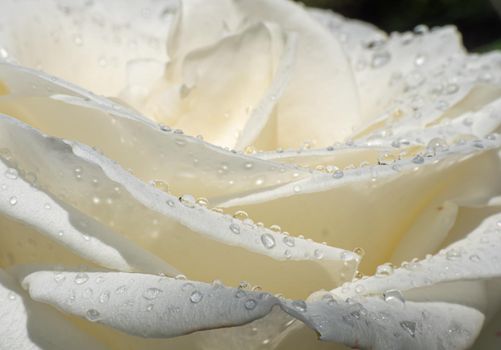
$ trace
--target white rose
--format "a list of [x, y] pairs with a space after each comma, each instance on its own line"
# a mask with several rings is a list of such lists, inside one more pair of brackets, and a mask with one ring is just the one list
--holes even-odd
[[380, 349], [499, 349], [501, 339], [501, 184], [500, 139], [501, 109], [501, 55], [496, 52], [480, 55], [466, 54], [454, 27], [387, 35], [372, 26], [282, 0], [193, 0], [177, 1], [1, 0], [0, 27], [0, 349], [338, 349], [348, 347]]

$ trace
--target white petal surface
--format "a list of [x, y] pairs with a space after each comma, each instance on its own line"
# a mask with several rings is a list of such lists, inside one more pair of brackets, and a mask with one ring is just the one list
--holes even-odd
[[[0, 120], [4, 137], [0, 139], [3, 148], [7, 148], [20, 171], [36, 173], [39, 187], [49, 188], [52, 194], [64, 200], [79, 210], [125, 236], [140, 246], [161, 257], [191, 278], [205, 280], [221, 279], [231, 285], [237, 285], [243, 279], [275, 292], [292, 292], [299, 296], [305, 297], [316, 289], [332, 287], [352, 277], [358, 259], [355, 254], [302, 239], [290, 237], [258, 226], [251, 221], [235, 218], [212, 211], [195, 202], [193, 197], [185, 196], [177, 198], [142, 182], [105, 157], [86, 146], [43, 136], [34, 130], [14, 119], [4, 118]], [[201, 268], [211, 260], [211, 269]]]
[[[26, 178], [36, 181], [36, 174], [30, 173], [21, 175], [18, 170], [7, 165], [0, 153], [0, 173], [2, 173], [0, 196], [0, 214], [14, 219], [32, 227], [52, 240], [86, 259], [102, 266], [118, 270], [131, 271], [137, 270], [168, 273], [172, 275], [178, 274], [176, 270], [158, 258], [138, 247], [72, 207], [53, 198], [43, 191], [33, 187], [34, 183], [29, 183]], [[16, 255], [16, 251], [9, 244], [10, 239], [20, 235], [16, 232], [10, 232], [6, 230], [0, 234], [0, 241], [3, 241], [2, 248], [4, 254]], [[6, 128], [0, 128], [1, 139], [5, 139]]]
[[63, 316], [49, 307], [33, 302], [19, 286], [18, 282], [1, 269], [0, 272], [0, 350], [65, 350], [69, 349], [82, 350], [86, 349], [105, 350], [104, 346], [66, 321]]
[[55, 1], [49, 0], [31, 1], [4, 0], [2, 4], [2, 12], [0, 16], [0, 48], [8, 60], [16, 61], [22, 65], [43, 70], [100, 94], [115, 96], [126, 86], [129, 64], [135, 60], [147, 58], [165, 62], [167, 58], [165, 47], [171, 14], [176, 6], [176, 2], [167, 0], [134, 2], [124, 6], [122, 1], [90, 2], [82, 0], [72, 1]]
[[228, 288], [218, 284], [213, 285], [190, 281], [173, 279], [151, 275], [119, 273], [80, 273], [41, 271], [29, 275], [22, 281], [33, 299], [52, 304], [65, 311], [86, 318], [92, 322], [99, 322], [132, 334], [147, 337], [170, 337], [205, 329], [239, 325], [264, 316], [269, 313], [278, 300], [269, 294]]

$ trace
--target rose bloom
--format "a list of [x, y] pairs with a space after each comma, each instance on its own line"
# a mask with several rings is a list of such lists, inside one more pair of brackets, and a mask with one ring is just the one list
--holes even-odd
[[501, 345], [501, 136], [501, 57], [497, 51], [481, 55], [466, 53], [455, 27], [416, 27], [413, 32], [387, 34], [370, 25], [284, 0], [152, 0], [138, 1], [0, 0], [0, 350], [109, 349], [385, 349], [499, 349]]

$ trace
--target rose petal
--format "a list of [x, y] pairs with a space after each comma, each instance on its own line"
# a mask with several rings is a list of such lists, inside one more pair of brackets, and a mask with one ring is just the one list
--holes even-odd
[[[391, 164], [367, 166], [328, 173], [314, 172], [311, 178], [302, 180], [268, 191], [257, 192], [239, 197], [228, 198], [220, 206], [242, 208], [259, 221], [277, 223], [289, 232], [308, 232], [309, 237], [349, 249], [361, 247], [367, 251], [361, 267], [367, 269], [390, 260], [398, 243], [415, 226], [417, 230], [421, 224], [432, 220], [436, 222], [435, 228], [425, 239], [421, 234], [419, 240], [422, 244], [412, 246], [417, 237], [407, 238], [411, 249], [402, 249], [394, 263], [425, 255], [432, 249], [438, 249], [445, 238], [455, 211], [443, 211], [443, 204], [449, 202], [460, 206], [484, 205], [501, 191], [498, 180], [499, 166], [499, 137], [492, 140], [474, 140], [453, 146], [430, 157], [418, 155], [412, 159], [403, 159]], [[308, 222], [294, 219], [306, 213], [309, 217]], [[364, 212], [364, 220], [357, 219], [360, 212]]]
[[[130, 242], [66, 203], [61, 202], [60, 198], [52, 198], [50, 191], [45, 191], [34, 187], [34, 183], [29, 183], [26, 178], [36, 181], [36, 175], [32, 172], [20, 174], [18, 170], [7, 165], [4, 159], [5, 155], [0, 154], [0, 172], [2, 176], [0, 195], [0, 214], [21, 222], [31, 228], [24, 229], [37, 231], [76, 254], [88, 260], [105, 267], [127, 271], [138, 270], [142, 271], [161, 272], [176, 275], [178, 272], [160, 259]], [[0, 235], [0, 239], [3, 243], [1, 249], [5, 255], [19, 258], [21, 249], [13, 247], [15, 242], [22, 239], [23, 235], [19, 232], [14, 233], [5, 231]], [[5, 132], [9, 132], [3, 126], [0, 130], [1, 138], [5, 140]], [[8, 225], [8, 220], [2, 216], [2, 222], [4, 227]], [[27, 259], [35, 259], [39, 256], [36, 254], [31, 256], [26, 256]], [[34, 244], [35, 250], [41, 249]]]
[[[100, 322], [131, 334], [147, 337], [170, 337], [205, 329], [244, 324], [268, 314], [279, 301], [269, 294], [238, 290], [217, 284], [213, 285], [203, 283], [142, 274], [115, 273], [59, 272], [42, 271], [30, 274], [23, 280], [23, 284], [29, 291], [31, 297], [36, 300], [52, 304], [65, 311], [86, 318], [92, 322]], [[72, 295], [76, 296], [69, 303], [68, 299]], [[85, 281], [81, 284], [82, 276], [85, 276]]]
[[[272, 291], [290, 292], [305, 296], [317, 289], [335, 285], [351, 277], [357, 264], [357, 256], [353, 253], [297, 238], [289, 238], [285, 234], [259, 227], [251, 221], [220, 214], [196, 203], [193, 197], [185, 196], [179, 199], [142, 182], [105, 157], [88, 147], [81, 144], [44, 137], [34, 130], [16, 120], [4, 117], [0, 119], [2, 135], [0, 142], [3, 148], [8, 148], [16, 161], [19, 171], [25, 173], [32, 172], [37, 175], [37, 182], [40, 187], [50, 188], [52, 194], [103, 224], [122, 234], [134, 242], [163, 258], [184, 273], [195, 278], [204, 280], [221, 279], [236, 286], [242, 278]], [[211, 270], [201, 267], [211, 260]], [[299, 277], [306, 283], [298, 285]]]
[[374, 297], [369, 297], [364, 299], [357, 299], [339, 303], [333, 300], [312, 302], [306, 303], [305, 311], [294, 311], [294, 306], [289, 306], [290, 312], [318, 331], [322, 340], [339, 342], [351, 347], [378, 349], [465, 349], [469, 347], [480, 331], [484, 316], [475, 309], [459, 305], [433, 302], [423, 303], [406, 302], [405, 307], [398, 305], [390, 305], [380, 298]]
[[[50, 135], [79, 141], [97, 148], [127, 169], [131, 169], [135, 175], [147, 182], [155, 180], [168, 184], [170, 191], [179, 195], [187, 193], [206, 198], [238, 192], [247, 192], [259, 188], [269, 188], [309, 176], [306, 171], [290, 166], [285, 166], [226, 151], [195, 138], [183, 135], [152, 123], [143, 117], [105, 99], [97, 97], [59, 80], [55, 80], [41, 73], [10, 65], [0, 65], [0, 78], [9, 88], [11, 94], [0, 100], [0, 112], [13, 116], [33, 126]], [[67, 115], [72, 115], [71, 125], [67, 121]], [[192, 181], [203, 177], [204, 181]], [[96, 133], [96, 128], [102, 132]]]
[[175, 7], [175, 1], [145, 1], [124, 6], [121, 1], [91, 2], [80, 0], [70, 2], [66, 1], [48, 0], [42, 2], [9, 0], [2, 3], [3, 9], [0, 18], [3, 28], [0, 32], [0, 46], [12, 59], [25, 66], [41, 69], [91, 90], [96, 93], [117, 97], [126, 84], [128, 63], [136, 59], [151, 58], [165, 62], [167, 58], [164, 46], [167, 36], [170, 20], [170, 14]]
[[103, 345], [65, 320], [63, 316], [49, 307], [33, 302], [19, 286], [15, 280], [4, 271], [0, 269], [0, 316], [1, 320], [0, 333], [0, 349], [28, 349], [32, 350], [43, 349], [65, 350], [70, 348], [78, 350], [83, 349], [94, 349], [98, 350], [105, 349]]

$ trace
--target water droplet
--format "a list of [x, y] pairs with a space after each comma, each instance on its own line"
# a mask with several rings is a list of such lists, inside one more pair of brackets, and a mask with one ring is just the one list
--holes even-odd
[[357, 248], [354, 248], [353, 252], [358, 255], [362, 257], [365, 255], [365, 251], [364, 249], [360, 247], [355, 247]]
[[16, 299], [16, 294], [13, 292], [9, 292], [8, 295], [8, 299], [12, 301]]
[[179, 199], [180, 202], [187, 207], [192, 208], [194, 208], [196, 200], [195, 199], [192, 195], [186, 194], [182, 196]]
[[447, 151], [448, 147], [447, 143], [444, 139], [440, 138], [432, 138], [428, 143], [427, 148], [428, 150], [433, 152], [434, 153], [440, 152]]
[[383, 264], [378, 266], [376, 271], [376, 275], [379, 276], [388, 276], [392, 274], [394, 269], [392, 265], [388, 263], [387, 264]]
[[296, 194], [297, 193], [301, 192], [302, 188], [301, 190], [301, 186], [297, 185], [296, 184], [293, 188], [293, 190]]
[[271, 230], [278, 233], [281, 232], [281, 227], [278, 225], [271, 225], [270, 227], [270, 231]]
[[275, 241], [274, 237], [270, 234], [266, 233], [266, 234], [261, 235], [261, 241], [264, 246], [268, 249], [270, 249], [274, 247], [275, 245]]
[[253, 168], [253, 163], [251, 162], [246, 162], [244, 166], [246, 168], [244, 169], [249, 169]]
[[332, 177], [336, 179], [341, 179], [344, 175], [343, 171], [339, 169], [337, 169], [332, 173]]
[[97, 321], [100, 317], [100, 312], [94, 309], [89, 309], [86, 313], [86, 317], [89, 321], [93, 322]]
[[117, 287], [115, 291], [116, 294], [120, 295], [124, 294], [127, 290], [127, 286], [123, 285], [118, 287]]
[[108, 291], [104, 291], [106, 292], [101, 293], [99, 297], [99, 302], [102, 303], [107, 303], [109, 301], [110, 297], [110, 292]]
[[387, 302], [393, 303], [396, 302], [400, 304], [406, 303], [405, 302], [405, 300], [401, 291], [394, 289], [390, 289], [392, 290], [388, 290], [383, 293], [384, 300]]
[[207, 208], [209, 204], [209, 202], [207, 198], [203, 197], [200, 197], [196, 199], [196, 204], [202, 207]]
[[454, 260], [460, 258], [462, 254], [461, 253], [461, 252], [456, 249], [452, 248], [446, 252], [446, 258], [449, 260]]
[[9, 198], [9, 203], [11, 206], [15, 206], [18, 202], [17, 197], [13, 196]]
[[253, 310], [257, 306], [257, 302], [253, 299], [249, 299], [245, 301], [244, 305], [247, 310]]
[[292, 256], [292, 254], [290, 250], [288, 249], [287, 248], [284, 252], [284, 256], [288, 259], [290, 259]]
[[304, 301], [300, 300], [296, 300], [292, 302], [292, 306], [297, 310], [301, 312], [306, 312], [307, 310], [307, 305]]
[[5, 172], [5, 177], [8, 179], [15, 180], [17, 179], [19, 175], [17, 170], [13, 168], [8, 168]]
[[203, 294], [201, 292], [197, 291], [193, 291], [190, 296], [190, 301], [195, 304], [200, 302], [203, 298]]
[[179, 274], [175, 276], [175, 279], [178, 280], [185, 280], [188, 278], [183, 274]]
[[416, 327], [416, 323], [412, 321], [403, 321], [401, 322], [400, 323], [401, 327], [410, 335], [413, 337], [415, 337]]
[[78, 273], [75, 275], [74, 282], [78, 285], [80, 285], [85, 283], [89, 280], [89, 276], [85, 273]]
[[390, 53], [387, 51], [379, 51], [375, 53], [374, 54], [371, 61], [371, 66], [374, 68], [379, 68], [385, 65], [390, 61], [391, 57]]
[[229, 226], [231, 232], [235, 234], [240, 234], [240, 228], [237, 224], [233, 223]]
[[314, 257], [317, 259], [321, 259], [323, 258], [323, 254], [322, 250], [318, 249], [315, 249], [314, 252]]
[[174, 201], [170, 200], [168, 200], [167, 203], [168, 206], [172, 207], [176, 206], [175, 205]]
[[292, 237], [288, 236], [284, 236], [283, 239], [283, 243], [289, 247], [294, 247], [295, 245], [295, 239]]
[[145, 290], [142, 295], [144, 299], [151, 300], [156, 299], [163, 291], [157, 288], [149, 288]]
[[153, 310], [154, 306], [153, 304], [148, 304], [146, 308], [146, 311], [151, 312]]
[[424, 159], [423, 156], [419, 155], [415, 155], [417, 156], [413, 157], [412, 162], [416, 164], [422, 164], [424, 163]]
[[57, 284], [58, 282], [58, 284], [63, 282], [66, 278], [66, 277], [62, 272], [58, 272], [54, 274], [54, 279]]
[[479, 255], [475, 254], [469, 256], [469, 260], [473, 262], [480, 262], [481, 259]]
[[258, 186], [260, 186], [264, 184], [264, 179], [261, 177], [260, 177], [255, 180], [255, 184]]
[[238, 210], [233, 214], [233, 218], [244, 221], [242, 220], [248, 219], [248, 214], [244, 211], [242, 210]]
[[459, 89], [459, 88], [458, 84], [454, 83], [450, 83], [446, 85], [445, 89], [445, 93], [450, 95], [456, 93]]

